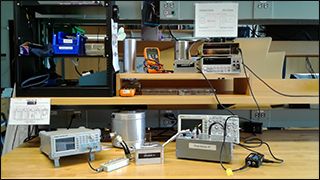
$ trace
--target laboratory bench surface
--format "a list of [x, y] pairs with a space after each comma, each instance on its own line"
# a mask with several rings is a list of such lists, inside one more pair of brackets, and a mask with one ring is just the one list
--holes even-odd
[[[84, 179], [89, 178], [110, 179], [120, 179], [133, 178], [137, 179], [148, 178], [148, 179], [159, 178], [201, 179], [206, 178], [214, 179], [231, 178], [242, 179], [277, 178], [284, 178], [293, 179], [306, 178], [319, 179], [319, 129], [311, 130], [268, 130], [263, 132], [259, 137], [268, 142], [275, 156], [284, 160], [284, 164], [264, 164], [259, 168], [248, 168], [242, 171], [235, 172], [233, 176], [227, 176], [225, 172], [218, 163], [181, 159], [177, 159], [175, 155], [175, 143], [170, 143], [165, 149], [165, 159], [164, 164], [144, 165], [136, 165], [132, 161], [129, 166], [108, 173], [104, 172], [97, 173], [91, 170], [87, 163], [87, 154], [78, 155], [61, 158], [60, 161], [61, 167], [54, 168], [53, 163], [48, 157], [39, 151], [39, 141], [26, 143], [6, 154], [1, 159], [1, 179], [14, 178], [32, 178], [39, 179], [56, 178], [70, 179], [68, 178]], [[115, 148], [111, 148], [97, 153], [95, 159], [92, 163], [93, 167], [97, 167], [103, 162], [123, 156], [123, 150]], [[238, 146], [235, 146], [232, 163], [224, 166], [234, 169], [243, 165], [244, 159], [250, 152]], [[272, 159], [266, 147], [254, 149], [264, 154], [267, 158]], [[103, 147], [111, 147], [109, 143], [103, 143]]]

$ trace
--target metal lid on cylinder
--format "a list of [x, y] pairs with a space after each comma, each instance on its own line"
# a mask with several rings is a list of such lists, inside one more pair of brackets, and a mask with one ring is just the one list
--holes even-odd
[[[112, 131], [116, 134], [120, 135], [122, 138], [128, 145], [130, 147], [134, 146], [135, 148], [140, 147], [144, 144], [145, 132], [145, 112], [129, 111], [122, 111], [120, 112], [112, 113]], [[119, 142], [114, 141], [112, 142], [113, 146], [121, 148], [121, 146]]]

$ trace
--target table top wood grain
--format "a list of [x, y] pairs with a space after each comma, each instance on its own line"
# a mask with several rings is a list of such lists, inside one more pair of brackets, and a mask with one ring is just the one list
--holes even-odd
[[[84, 179], [88, 178], [107, 179], [119, 179], [136, 178], [140, 179], [147, 178], [181, 178], [186, 179], [191, 178], [196, 179], [211, 178], [209, 179], [237, 178], [235, 179], [282, 178], [296, 179], [303, 178], [319, 179], [319, 129], [315, 130], [283, 130], [285, 131], [271, 130], [265, 131], [260, 137], [269, 143], [275, 156], [286, 161], [282, 164], [265, 164], [258, 168], [249, 168], [239, 172], [235, 172], [233, 176], [227, 176], [225, 172], [218, 163], [181, 159], [177, 159], [175, 153], [175, 143], [169, 144], [165, 149], [165, 160], [164, 164], [145, 165], [136, 165], [132, 161], [129, 166], [108, 173], [106, 172], [97, 173], [91, 170], [87, 163], [87, 154], [65, 157], [60, 159], [61, 167], [54, 168], [53, 163], [48, 157], [40, 152], [39, 147], [39, 142], [35, 143], [33, 142], [24, 144], [3, 156], [1, 159], [1, 179], [14, 178], [34, 178], [39, 179], [56, 178], [71, 179], [69, 178]], [[123, 156], [123, 150], [112, 147], [110, 150], [106, 150], [96, 153], [96, 158], [91, 164], [97, 168], [100, 164], [112, 159]], [[233, 159], [231, 163], [224, 165], [233, 169], [242, 166], [245, 158], [250, 152], [238, 146], [235, 146]], [[266, 147], [261, 147], [256, 150], [263, 153], [271, 160], [271, 157]], [[102, 146], [111, 147], [108, 143]]]

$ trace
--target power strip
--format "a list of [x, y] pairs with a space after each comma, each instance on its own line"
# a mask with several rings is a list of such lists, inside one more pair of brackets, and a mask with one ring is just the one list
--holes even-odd
[[110, 172], [112, 171], [126, 166], [129, 165], [129, 159], [127, 158], [116, 158], [118, 159], [114, 159], [109, 161], [105, 163], [100, 166], [103, 170], [103, 171]]

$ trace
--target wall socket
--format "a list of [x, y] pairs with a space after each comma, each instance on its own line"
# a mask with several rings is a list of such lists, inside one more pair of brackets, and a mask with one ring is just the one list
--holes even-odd
[[160, 110], [159, 116], [160, 126], [161, 127], [172, 127], [176, 122], [176, 120], [170, 119], [164, 116], [167, 114], [174, 114], [174, 115], [177, 119], [178, 117], [179, 112], [175, 110]]
[[267, 110], [260, 110], [260, 114], [258, 110], [251, 110], [251, 117], [253, 121], [258, 121], [259, 119], [262, 123], [262, 121], [266, 122], [264, 121], [270, 121], [271, 117], [271, 111]]
[[273, 18], [273, 8], [274, 4], [273, 1], [254, 1], [254, 9], [253, 13], [254, 19], [260, 19]]

